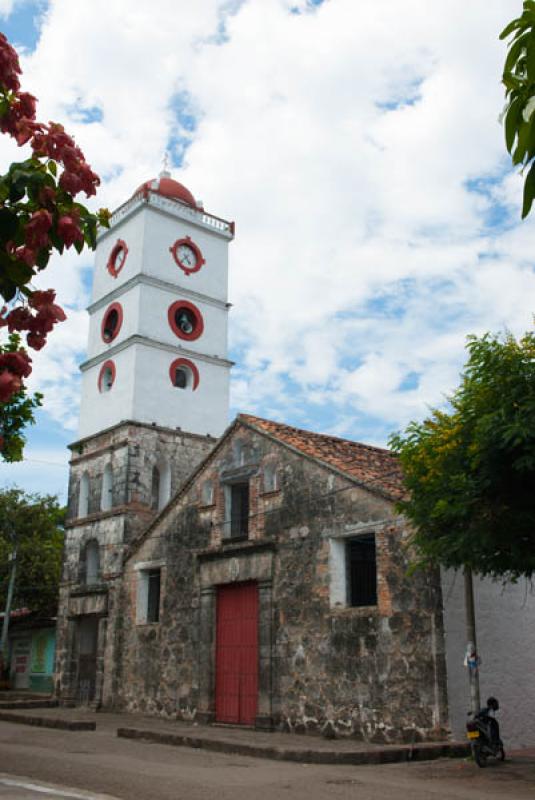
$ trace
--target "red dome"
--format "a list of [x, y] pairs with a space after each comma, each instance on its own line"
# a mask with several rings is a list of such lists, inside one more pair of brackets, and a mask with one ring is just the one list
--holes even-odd
[[145, 182], [138, 188], [134, 194], [137, 194], [146, 190], [150, 190], [168, 198], [178, 200], [196, 209], [196, 203], [195, 199], [189, 190], [179, 182], [167, 176], [160, 176], [159, 178], [150, 180]]

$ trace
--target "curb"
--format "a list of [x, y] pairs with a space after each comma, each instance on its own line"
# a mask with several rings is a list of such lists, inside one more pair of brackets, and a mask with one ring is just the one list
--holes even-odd
[[18, 710], [30, 709], [49, 708], [58, 707], [58, 700], [18, 700], [6, 701], [0, 700], [0, 711], [9, 709], [12, 710], [20, 709]]
[[333, 750], [293, 749], [291, 747], [259, 746], [221, 739], [212, 739], [193, 736], [130, 728], [117, 728], [117, 736], [121, 738], [143, 740], [166, 745], [188, 747], [216, 752], [229, 753], [247, 756], [303, 763], [354, 765], [395, 763], [403, 762], [432, 760], [443, 757], [467, 757], [470, 753], [470, 745], [462, 743], [434, 743], [412, 746], [408, 745], [392, 746], [370, 750], [341, 751]]
[[0, 711], [0, 721], [9, 722], [26, 725], [64, 730], [73, 731], [96, 731], [96, 722], [92, 721], [72, 720], [66, 720], [59, 718], [33, 716], [16, 714], [12, 712]]

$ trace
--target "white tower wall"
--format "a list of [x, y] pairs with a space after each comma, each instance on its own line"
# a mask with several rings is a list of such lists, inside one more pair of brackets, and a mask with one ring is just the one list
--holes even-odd
[[228, 401], [223, 403], [223, 398], [228, 398], [229, 386], [229, 369], [208, 362], [200, 361], [195, 362], [200, 376], [198, 387], [194, 390], [192, 388], [180, 389], [173, 386], [169, 376], [169, 369], [174, 357], [168, 351], [136, 344], [136, 385], [134, 396], [133, 418], [146, 423], [158, 422], [159, 425], [170, 427], [180, 426], [184, 431], [219, 437], [228, 425]]
[[112, 390], [108, 392], [99, 392], [98, 379], [101, 368], [107, 359], [103, 359], [88, 369], [83, 371], [82, 375], [79, 438], [84, 438], [98, 431], [105, 430], [118, 422], [117, 418], [118, 410], [122, 410], [121, 419], [129, 419], [129, 411], [133, 410], [135, 385], [135, 348], [127, 348], [117, 353], [113, 359], [116, 369], [116, 377]]
[[[144, 252], [144, 240], [146, 215], [142, 214], [143, 206], [138, 204], [135, 213], [115, 224], [108, 230], [100, 233], [95, 256], [93, 279], [92, 302], [98, 300], [121, 287], [136, 275], [142, 271]], [[107, 271], [107, 263], [112, 249], [119, 238], [127, 242], [128, 252], [123, 268], [115, 278]]]
[[[101, 232], [97, 245], [92, 303], [89, 308], [90, 318], [87, 361], [83, 364], [82, 399], [79, 434], [85, 438], [126, 420], [177, 428], [193, 434], [218, 436], [228, 424], [229, 363], [227, 356], [228, 302], [228, 245], [233, 237], [233, 225], [210, 215], [194, 206], [163, 195], [156, 190], [138, 193], [113, 214], [110, 229]], [[203, 322], [197, 322], [198, 337], [192, 339], [177, 334], [176, 323], [170, 324], [169, 308], [180, 301]], [[201, 268], [192, 271], [177, 264], [171, 249], [179, 239], [191, 244], [201, 255]], [[171, 364], [180, 357], [191, 364], [189, 375], [195, 375], [196, 387], [177, 388], [172, 384], [169, 372]], [[103, 322], [112, 305], [119, 312], [120, 326], [112, 341], [105, 341], [102, 334]], [[115, 375], [111, 389], [103, 392], [98, 385], [103, 363], [112, 362]], [[115, 261], [116, 271], [109, 270], [110, 258], [118, 244], [127, 252], [123, 262]]]

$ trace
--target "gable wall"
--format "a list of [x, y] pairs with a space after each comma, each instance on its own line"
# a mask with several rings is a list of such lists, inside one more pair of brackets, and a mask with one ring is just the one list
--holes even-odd
[[[375, 741], [414, 740], [442, 735], [447, 724], [440, 586], [435, 575], [407, 577], [406, 533], [390, 502], [361, 488], [262, 435], [240, 426], [214, 455], [174, 509], [168, 512], [137, 551], [126, 562], [123, 596], [124, 611], [121, 643], [120, 704], [127, 710], [206, 720], [213, 719], [214, 628], [217, 585], [253, 579], [258, 582], [261, 608], [259, 628], [260, 660], [259, 721], [290, 730], [330, 731]], [[331, 596], [331, 540], [354, 535], [360, 531], [376, 533], [378, 570], [378, 605], [365, 608], [334, 607]], [[222, 480], [250, 475], [250, 540], [238, 544], [224, 543], [225, 516]], [[136, 624], [137, 564], [164, 561], [160, 623]], [[263, 493], [263, 467], [268, 461], [278, 463], [279, 491]], [[212, 506], [202, 505], [202, 484], [212, 478], [216, 490]]]

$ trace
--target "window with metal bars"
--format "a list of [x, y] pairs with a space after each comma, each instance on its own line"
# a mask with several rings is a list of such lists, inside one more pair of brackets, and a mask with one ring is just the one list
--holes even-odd
[[348, 587], [348, 605], [355, 607], [377, 605], [377, 571], [375, 534], [364, 536], [348, 540], [346, 546], [347, 581]]
[[230, 485], [230, 538], [235, 539], [244, 539], [248, 538], [249, 513], [249, 482]]
[[147, 623], [159, 622], [160, 600], [160, 569], [148, 571], [147, 576], [148, 582], [147, 605]]

